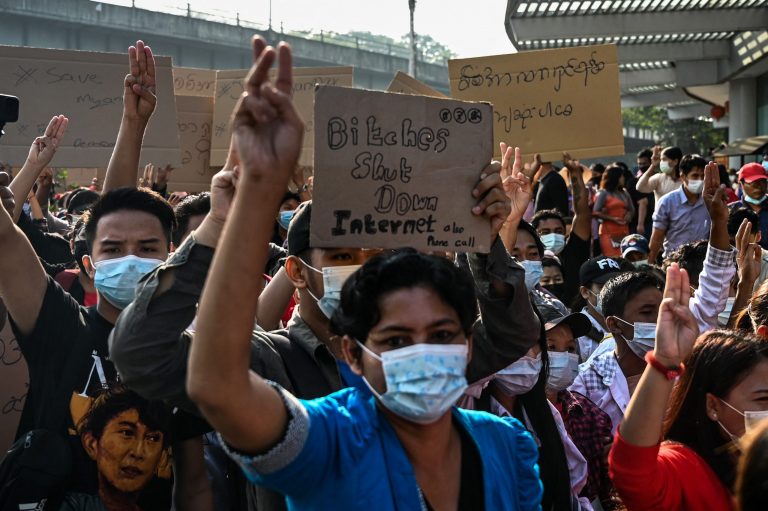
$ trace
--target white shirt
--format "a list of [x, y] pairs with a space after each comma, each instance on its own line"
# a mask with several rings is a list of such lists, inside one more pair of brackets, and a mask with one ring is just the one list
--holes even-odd
[[582, 394], [592, 400], [596, 405], [610, 416], [612, 423], [612, 433], [615, 434], [618, 426], [622, 420], [625, 411], [630, 399], [629, 391], [626, 378], [620, 368], [615, 353], [612, 351], [593, 357], [580, 367], [580, 371], [573, 383], [568, 390]]
[[[601, 343], [596, 342], [589, 336], [585, 335], [578, 338], [577, 339], [580, 351], [580, 360], [583, 362], [587, 361], [592, 353], [596, 350]], [[598, 331], [603, 334], [603, 338], [608, 333], [596, 319], [590, 315], [588, 308], [586, 306], [579, 312], [585, 315], [590, 321], [593, 327]]]

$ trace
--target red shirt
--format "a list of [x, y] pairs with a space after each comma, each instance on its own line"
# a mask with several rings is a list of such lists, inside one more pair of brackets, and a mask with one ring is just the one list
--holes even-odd
[[633, 446], [625, 442], [617, 432], [609, 457], [610, 474], [615, 486], [628, 510], [633, 511], [647, 510], [662, 511], [730, 511], [734, 509], [732, 497], [708, 464], [689, 447], [676, 443], [669, 443], [648, 447]]

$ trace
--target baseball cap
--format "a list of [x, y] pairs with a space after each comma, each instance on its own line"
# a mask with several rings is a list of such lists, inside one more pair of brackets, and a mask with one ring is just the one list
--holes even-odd
[[288, 229], [287, 236], [288, 254], [296, 256], [310, 247], [309, 239], [310, 235], [311, 209], [312, 202], [310, 200], [299, 205], [294, 214]]
[[588, 334], [591, 329], [591, 322], [585, 315], [579, 312], [564, 315], [559, 310], [552, 306], [545, 304], [536, 306], [540, 313], [545, 324], [545, 330], [548, 331], [559, 325], [565, 325], [569, 326], [575, 338], [581, 337]]
[[614, 259], [607, 257], [595, 257], [584, 262], [580, 268], [579, 273], [579, 277], [580, 285], [585, 286], [591, 283], [603, 284], [611, 278], [622, 271], [619, 263]]
[[67, 206], [67, 213], [80, 215], [94, 203], [98, 200], [100, 196], [97, 192], [84, 188], [80, 188], [72, 193]]
[[622, 257], [627, 257], [628, 254], [635, 251], [645, 255], [649, 254], [649, 244], [644, 236], [637, 234], [631, 234], [622, 239], [620, 247]]
[[766, 175], [766, 170], [761, 164], [757, 163], [748, 163], [741, 167], [738, 173], [738, 179], [750, 183], [763, 179], [763, 180], [768, 179], [768, 175]]

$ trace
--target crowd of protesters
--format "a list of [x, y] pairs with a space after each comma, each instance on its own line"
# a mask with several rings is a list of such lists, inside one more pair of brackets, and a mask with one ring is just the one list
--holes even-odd
[[290, 46], [270, 47], [259, 37], [252, 39], [254, 61], [232, 117], [232, 140], [226, 164], [203, 194], [167, 191], [172, 168], [161, 161], [138, 170], [144, 134], [157, 102], [153, 51], [141, 41], [129, 49], [129, 72], [123, 85], [123, 116], [104, 181], [57, 194], [52, 166], [71, 119], [57, 114], [31, 145], [27, 162], [12, 176], [0, 172], [0, 316], [7, 317], [29, 369], [29, 387], [14, 444], [0, 464], [1, 509], [124, 510], [570, 510], [759, 510], [768, 502], [768, 260], [768, 159], [732, 170], [675, 147], [652, 147], [638, 153], [635, 167], [620, 161], [586, 167], [564, 152], [562, 162], [523, 161], [518, 147], [501, 145], [502, 158], [478, 171], [472, 214], [486, 218], [491, 233], [489, 253], [423, 253], [406, 247], [396, 250], [315, 247], [310, 237], [312, 184], [297, 167], [305, 127], [291, 100], [292, 63]]

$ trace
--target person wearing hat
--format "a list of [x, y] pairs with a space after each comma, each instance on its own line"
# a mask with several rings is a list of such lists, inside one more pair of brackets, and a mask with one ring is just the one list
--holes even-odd
[[[604, 446], [610, 442], [612, 426], [610, 417], [593, 402], [583, 395], [567, 389], [578, 375], [579, 345], [575, 338], [586, 336], [592, 327], [588, 318], [582, 313], [574, 313], [564, 316], [556, 308], [539, 308], [545, 327], [549, 365], [549, 373], [547, 383], [547, 397], [560, 414], [567, 436], [563, 439], [573, 479], [575, 468], [583, 466], [573, 462], [582, 456], [586, 463], [581, 470], [586, 469], [586, 480], [578, 495], [592, 502], [599, 498], [603, 509], [614, 509], [617, 499], [611, 482], [608, 477], [607, 462], [604, 455]], [[578, 456], [568, 451], [569, 445], [574, 445], [577, 449]]]
[[622, 257], [632, 263], [637, 267], [648, 262], [649, 245], [647, 240], [644, 236], [637, 234], [630, 234], [622, 239], [620, 247]]
[[768, 202], [766, 192], [768, 185], [768, 174], [765, 168], [759, 163], [748, 163], [741, 167], [738, 174], [738, 180], [743, 192], [743, 199], [729, 204], [729, 208], [736, 209], [743, 207], [747, 207], [759, 215], [759, 220], [761, 236], [760, 245], [764, 248], [768, 248]]
[[619, 258], [613, 258], [601, 256], [587, 260], [581, 267], [579, 273], [579, 281], [580, 285], [579, 292], [584, 304], [581, 314], [585, 315], [592, 325], [591, 329], [585, 334], [577, 337], [581, 361], [585, 362], [595, 350], [609, 332], [602, 314], [597, 308], [598, 298], [604, 284], [612, 277], [624, 271], [630, 271], [634, 269], [625, 261]]

